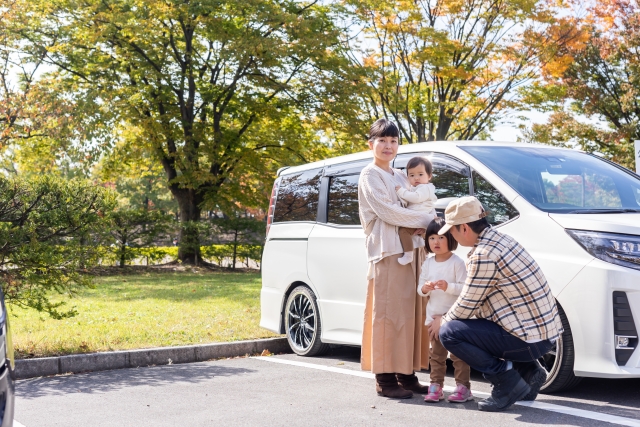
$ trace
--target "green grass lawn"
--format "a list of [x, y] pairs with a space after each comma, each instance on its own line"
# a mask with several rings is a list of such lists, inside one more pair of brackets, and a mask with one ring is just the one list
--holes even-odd
[[17, 358], [46, 356], [101, 351], [207, 343], [271, 337], [276, 335], [259, 327], [260, 309], [259, 303], [260, 287], [260, 277], [257, 273], [195, 272], [153, 272], [136, 275], [115, 276], [96, 278], [94, 289], [85, 289], [75, 298], [69, 301], [67, 305], [76, 307], [79, 315], [65, 320], [55, 320], [33, 310], [26, 310], [10, 306], [8, 308]]

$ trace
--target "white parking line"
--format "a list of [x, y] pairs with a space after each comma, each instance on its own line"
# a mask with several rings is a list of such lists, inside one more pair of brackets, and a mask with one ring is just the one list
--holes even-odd
[[25, 427], [25, 426], [14, 419], [13, 426], [14, 427]]
[[[533, 401], [518, 401], [516, 405], [524, 406], [563, 414], [605, 422], [620, 425], [632, 427], [640, 427], [640, 420], [628, 418], [569, 407], [541, 402]], [[365, 378], [374, 379], [375, 375], [369, 372], [358, 371], [321, 365], [310, 363], [272, 357], [260, 357], [253, 357], [253, 359], [269, 362], [296, 366], [337, 373]], [[488, 397], [489, 393], [473, 391], [475, 397]], [[447, 392], [453, 392], [454, 388], [446, 385], [443, 389]]]

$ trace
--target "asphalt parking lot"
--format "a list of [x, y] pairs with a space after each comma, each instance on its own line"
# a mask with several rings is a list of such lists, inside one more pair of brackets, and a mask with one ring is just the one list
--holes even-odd
[[[190, 364], [160, 366], [34, 379], [18, 381], [15, 417], [17, 427], [76, 426], [314, 426], [386, 425], [423, 426], [435, 422], [445, 427], [468, 426], [509, 426], [520, 425], [587, 426], [620, 425], [640, 427], [640, 379], [626, 380], [586, 379], [574, 390], [559, 395], [540, 395], [533, 405], [517, 405], [502, 413], [485, 413], [477, 411], [475, 402], [452, 404], [444, 401], [437, 404], [425, 404], [421, 395], [401, 402], [376, 396], [372, 374], [359, 370], [359, 348], [337, 347], [329, 355], [318, 358], [304, 358], [289, 354], [259, 358], [240, 358]], [[472, 378], [472, 388], [477, 400], [486, 396], [491, 388], [477, 373]], [[445, 384], [452, 389], [455, 385], [450, 371]], [[428, 373], [420, 372], [418, 377], [428, 382]]]

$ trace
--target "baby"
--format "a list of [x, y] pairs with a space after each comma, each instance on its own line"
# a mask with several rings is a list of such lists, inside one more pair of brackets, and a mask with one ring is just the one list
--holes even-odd
[[[436, 213], [434, 206], [437, 199], [434, 186], [431, 182], [433, 168], [431, 162], [427, 159], [423, 157], [412, 157], [406, 165], [407, 176], [412, 188], [408, 190], [399, 186], [395, 187], [398, 197], [402, 200], [407, 203], [408, 209], [422, 211], [435, 215]], [[413, 236], [415, 229], [400, 227], [398, 233], [405, 254], [397, 260], [402, 266], [413, 262]]]

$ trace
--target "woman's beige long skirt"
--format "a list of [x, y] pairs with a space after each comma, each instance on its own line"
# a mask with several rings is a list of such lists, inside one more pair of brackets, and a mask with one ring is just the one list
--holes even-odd
[[420, 267], [426, 255], [423, 247], [415, 250], [414, 260], [411, 264], [403, 266], [397, 261], [401, 254], [387, 257], [375, 264], [374, 279], [369, 280], [366, 300], [361, 358], [361, 368], [374, 374], [389, 373], [410, 374], [423, 368], [428, 368], [429, 358], [429, 340], [428, 331], [425, 325], [427, 298], [417, 295], [417, 280], [420, 275]]

